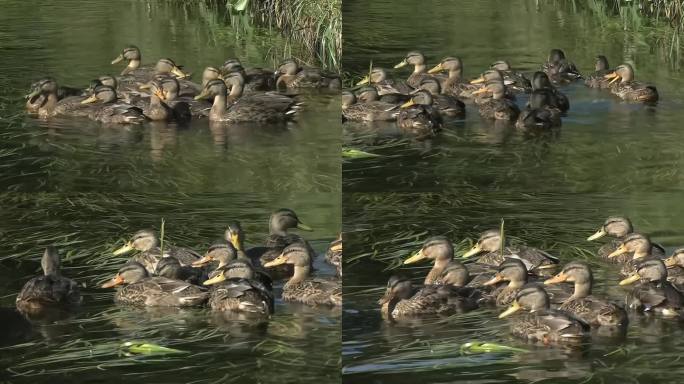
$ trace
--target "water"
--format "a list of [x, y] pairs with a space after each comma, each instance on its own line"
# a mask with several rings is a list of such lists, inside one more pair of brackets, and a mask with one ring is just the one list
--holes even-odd
[[[462, 254], [482, 230], [497, 228], [504, 217], [508, 234], [535, 247], [545, 248], [565, 261], [582, 258], [595, 267], [596, 292], [620, 299], [626, 292], [618, 287], [617, 269], [592, 256], [599, 245], [584, 241], [611, 214], [629, 215], [637, 227], [670, 250], [684, 243], [681, 195], [684, 185], [680, 144], [684, 136], [681, 130], [682, 83], [674, 61], [668, 59], [649, 31], [625, 32], [617, 19], [599, 19], [577, 2], [493, 1], [434, 1], [400, 4], [382, 0], [374, 2], [346, 1], [343, 6], [345, 47], [343, 69], [359, 76], [367, 71], [370, 58], [375, 66], [391, 68], [410, 50], [421, 50], [433, 66], [444, 56], [457, 55], [463, 59], [466, 77], [474, 77], [496, 59], [506, 59], [518, 70], [529, 72], [537, 70], [551, 48], [562, 48], [585, 74], [593, 70], [593, 57], [602, 52], [614, 66], [628, 60], [635, 64], [637, 78], [657, 85], [662, 99], [655, 108], [622, 103], [611, 95], [576, 84], [562, 88], [572, 103], [559, 134], [527, 138], [511, 129], [481, 122], [476, 109], [468, 107], [466, 119], [449, 126], [430, 142], [418, 142], [396, 136], [391, 125], [344, 125], [343, 144], [382, 155], [376, 158], [348, 160], [343, 165], [345, 252], [345, 287], [342, 358], [344, 382], [400, 383], [433, 382], [511, 383], [516, 382], [680, 382], [683, 327], [675, 321], [634, 316], [624, 339], [594, 338], [582, 351], [529, 346], [509, 335], [507, 322], [496, 318], [498, 309], [487, 308], [448, 318], [430, 318], [407, 324], [388, 324], [381, 319], [377, 302], [391, 274], [401, 271], [422, 280], [429, 266], [400, 267], [401, 262], [419, 247], [427, 236], [441, 234], [451, 237]], [[459, 345], [475, 340], [497, 342], [530, 350], [525, 354], [460, 356]], [[394, 74], [406, 78], [408, 70]]]
[[[254, 26], [247, 19], [205, 6], [203, 2], [105, 1], [5, 2], [0, 17], [0, 167], [0, 213], [0, 307], [12, 307], [20, 287], [40, 270], [39, 260], [46, 245], [55, 243], [61, 251], [65, 274], [83, 284], [84, 306], [74, 317], [49, 324], [35, 324], [32, 335], [25, 343], [0, 348], [0, 379], [15, 382], [118, 382], [121, 377], [149, 382], [339, 382], [341, 323], [339, 310], [305, 307], [276, 301], [276, 313], [267, 325], [254, 325], [228, 320], [205, 309], [169, 310], [123, 308], [113, 304], [113, 291], [97, 287], [127, 259], [110, 253], [138, 228], [158, 228], [164, 218], [166, 242], [203, 251], [214, 241], [220, 239], [228, 222], [239, 218], [246, 230], [248, 245], [257, 245], [267, 236], [269, 212], [280, 207], [292, 208], [315, 232], [303, 234], [321, 255], [340, 230], [340, 132], [332, 128], [339, 118], [339, 100], [334, 94], [301, 94], [306, 107], [297, 122], [283, 126], [219, 126], [201, 120], [182, 130], [172, 124], [109, 128], [86, 120], [66, 119], [39, 120], [23, 114], [23, 96], [32, 81], [49, 74], [65, 85], [82, 86], [99, 74], [120, 72], [122, 67], [108, 64], [126, 44], [139, 45], [145, 64], [167, 55], [197, 75], [205, 65], [220, 65], [227, 57], [238, 57], [251, 66], [271, 66], [285, 56], [303, 57], [301, 50], [272, 31]], [[140, 339], [188, 352], [180, 357], [135, 358], [118, 355], [120, 343]], [[332, 275], [335, 271], [319, 257], [315, 263], [320, 275]]]

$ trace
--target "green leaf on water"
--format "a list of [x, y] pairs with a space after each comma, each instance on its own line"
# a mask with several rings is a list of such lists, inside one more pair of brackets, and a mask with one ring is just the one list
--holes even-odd
[[184, 351], [141, 341], [129, 341], [121, 344], [120, 349], [124, 354], [129, 355], [161, 355], [178, 354], [189, 353], [186, 351]]
[[380, 155], [367, 152], [356, 149], [350, 148], [343, 148], [342, 152], [342, 156], [345, 158], [365, 158], [380, 157]]
[[474, 341], [463, 344], [460, 348], [460, 353], [464, 355], [469, 354], [496, 353], [513, 353], [528, 352], [527, 350], [494, 343]]

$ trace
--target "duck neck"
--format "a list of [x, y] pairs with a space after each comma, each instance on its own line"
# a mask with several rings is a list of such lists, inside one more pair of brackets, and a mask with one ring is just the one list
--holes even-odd
[[574, 288], [574, 292], [570, 299], [579, 299], [584, 298], [590, 295], [591, 293], [592, 286], [590, 282], [575, 282]]
[[243, 87], [240, 85], [233, 85], [227, 99], [228, 103], [232, 104], [236, 102], [238, 98], [242, 96], [243, 92]]
[[527, 283], [527, 279], [525, 275], [525, 277], [521, 279], [513, 279], [509, 281], [508, 288], [514, 288], [516, 289], [521, 288]]
[[449, 263], [449, 259], [436, 259], [433, 267], [426, 277], [424, 283], [426, 285], [434, 284], [441, 275]]
[[456, 81], [460, 80], [462, 76], [462, 69], [454, 69], [449, 71], [449, 80]]
[[297, 284], [305, 280], [309, 277], [311, 267], [309, 266], [311, 265], [307, 265], [303, 266], [295, 266], [294, 269], [294, 273], [292, 277], [287, 283], [287, 285], [296, 284]]
[[416, 64], [414, 67], [413, 75], [414, 74], [421, 74], [426, 73], [426, 71], [427, 69], [425, 64]]
[[227, 100], [226, 101], [226, 96], [225, 94], [223, 95], [215, 95], [214, 100], [210, 113], [213, 116], [220, 116], [224, 114], [226, 110], [226, 106]]
[[136, 69], [139, 68], [141, 63], [139, 59], [132, 59], [134, 60], [130, 60], [128, 65], [127, 68], [131, 71]]
[[638, 259], [647, 258], [645, 257], [649, 256], [649, 252], [644, 250], [638, 250], [634, 252], [633, 257], [634, 260]]
[[41, 109], [42, 109], [48, 113], [51, 113], [55, 108], [58, 100], [57, 99], [57, 94], [55, 93], [50, 93], [49, 95], [48, 93], [46, 100], [42, 106]]

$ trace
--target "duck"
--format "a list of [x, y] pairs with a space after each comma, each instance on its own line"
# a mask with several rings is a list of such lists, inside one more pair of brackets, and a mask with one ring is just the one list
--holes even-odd
[[237, 312], [261, 316], [270, 316], [274, 311], [274, 298], [270, 287], [258, 280], [251, 264], [243, 260], [233, 260], [218, 268], [211, 279], [205, 281], [203, 285], [212, 287], [208, 301], [211, 310]]
[[615, 71], [609, 68], [609, 65], [607, 57], [603, 55], [598, 55], [595, 59], [595, 71], [589, 76], [585, 79], [585, 85], [591, 88], [595, 88], [604, 89], [610, 88], [610, 80], [605, 78], [605, 76]]
[[151, 277], [143, 265], [135, 261], [131, 261], [121, 267], [116, 275], [100, 287], [104, 289], [122, 286], [116, 293], [114, 299], [116, 303], [138, 306], [187, 307], [204, 305], [209, 297], [209, 293], [201, 287], [180, 280], [157, 276]]
[[465, 103], [454, 96], [450, 95], [442, 94], [440, 84], [436, 78], [426, 77], [417, 85], [417, 89], [428, 91], [432, 96], [433, 102], [433, 106], [439, 113], [442, 117], [449, 118], [464, 118], [466, 113]]
[[117, 57], [111, 61], [111, 65], [117, 64], [125, 60], [127, 64], [123, 71], [121, 72], [121, 76], [128, 75], [141, 68], [141, 55], [140, 51], [138, 47], [134, 45], [126, 46]]
[[551, 49], [546, 63], [542, 64], [542, 71], [555, 83], [569, 83], [581, 79], [582, 77], [574, 64], [566, 59], [565, 53], [560, 49]]
[[204, 100], [197, 100], [193, 97], [179, 95], [180, 85], [176, 77], [162, 76], [157, 80], [157, 87], [159, 91], [158, 97], [172, 109], [176, 120], [183, 121], [189, 120], [193, 118], [202, 118], [207, 117], [211, 108], [212, 104]]
[[507, 259], [499, 265], [498, 270], [494, 276], [483, 284], [485, 286], [494, 286], [503, 282], [509, 282], [502, 288], [497, 290], [492, 294], [494, 303], [498, 306], [509, 306], [515, 299], [517, 294], [528, 282], [528, 272], [526, 266], [521, 260], [515, 259]]
[[336, 269], [336, 274], [338, 278], [342, 278], [342, 258], [343, 252], [342, 233], [339, 233], [336, 239], [331, 242], [326, 252], [325, 259], [329, 264], [333, 265]]
[[276, 89], [285, 88], [290, 89], [295, 88], [315, 88], [337, 90], [341, 88], [341, 81], [338, 75], [324, 71], [318, 68], [308, 67], [310, 68], [302, 68], [295, 60], [290, 58], [281, 62], [276, 71], [276, 75], [277, 79], [275, 85]]
[[123, 61], [127, 61], [127, 65], [121, 73], [120, 76], [128, 76], [148, 78], [149, 79], [155, 73], [170, 73], [180, 78], [188, 77], [173, 60], [167, 58], [159, 60], [154, 67], [150, 66], [141, 66], [141, 53], [139, 48], [133, 44], [124, 48], [121, 52], [111, 63], [113, 65], [117, 64]]
[[627, 313], [623, 307], [599, 297], [592, 295], [593, 279], [593, 275], [591, 269], [588, 264], [580, 261], [573, 261], [566, 264], [560, 272], [551, 278], [544, 281], [545, 285], [559, 284], [567, 282], [574, 283], [574, 292], [570, 298], [560, 305], [559, 309], [571, 314], [586, 323], [592, 326], [626, 327], [628, 323]]
[[275, 267], [284, 264], [290, 264], [294, 266], [294, 272], [292, 276], [284, 285], [282, 291], [282, 299], [285, 301], [301, 303], [312, 306], [317, 306], [321, 305], [338, 307], [342, 305], [342, 292], [341, 281], [338, 279], [325, 279], [320, 277], [312, 278], [310, 275], [312, 267], [313, 252], [306, 244], [299, 242], [288, 245], [278, 257], [264, 264], [264, 267], [269, 268]]
[[[620, 273], [623, 275], [631, 275], [640, 262], [647, 259], [656, 257], [651, 252], [653, 247], [649, 237], [644, 234], [634, 232], [625, 236], [616, 250], [607, 256], [608, 259], [613, 259], [622, 256], [624, 256], [617, 260], [622, 266]], [[631, 255], [631, 259], [622, 255]], [[663, 256], [656, 258], [665, 258]]]
[[31, 92], [26, 96], [28, 100], [33, 100], [31, 107], [33, 112], [38, 114], [40, 118], [47, 118], [60, 115], [87, 117], [96, 108], [92, 105], [81, 103], [89, 97], [87, 96], [67, 96], [59, 99], [58, 93], [59, 87], [56, 81], [52, 78], [46, 77], [37, 82]]
[[[587, 241], [594, 241], [606, 237], [612, 238], [611, 241], [601, 246], [598, 251], [599, 256], [613, 262], [622, 264], [627, 262], [633, 258], [633, 253], [623, 253], [619, 256], [614, 256], [612, 259], [607, 257], [616, 250], [621, 244], [623, 239], [628, 235], [634, 232], [634, 228], [630, 219], [624, 216], [609, 216], [604, 222], [602, 226], [593, 234], [587, 238]], [[665, 250], [660, 244], [652, 243], [651, 254], [662, 259], [665, 255]]]
[[473, 92], [473, 95], [477, 95], [485, 93], [492, 93], [492, 99], [486, 101], [479, 105], [479, 113], [482, 118], [493, 120], [498, 120], [511, 121], [516, 120], [520, 113], [519, 109], [515, 103], [504, 97], [505, 91], [503, 82], [499, 81], [489, 81], [485, 87], [477, 91]]
[[70, 311], [76, 309], [80, 304], [82, 300], [78, 283], [70, 278], [61, 275], [60, 267], [61, 265], [59, 254], [56, 247], [52, 246], [48, 246], [45, 250], [41, 260], [41, 265], [43, 272], [42, 276], [35, 277], [26, 282], [20, 291], [16, 299], [16, 307], [20, 312], [33, 315], [41, 313], [46, 310], [51, 310]]
[[634, 273], [619, 282], [619, 286], [625, 286], [640, 282], [626, 297], [626, 305], [631, 309], [646, 312], [652, 312], [667, 317], [678, 317], [682, 316], [682, 307], [684, 307], [684, 296], [671, 283], [667, 281], [667, 270], [664, 262], [659, 259], [647, 259], [639, 264]]
[[541, 276], [548, 275], [552, 270], [556, 268], [559, 262], [557, 258], [542, 250], [532, 247], [521, 245], [505, 246], [503, 255], [500, 255], [502, 239], [499, 229], [493, 229], [482, 232], [474, 246], [461, 257], [466, 258], [478, 255], [477, 263], [498, 266], [508, 258], [520, 259], [525, 265], [528, 271], [533, 274]]
[[397, 126], [405, 133], [415, 137], [421, 139], [433, 136], [441, 129], [442, 123], [442, 117], [439, 113], [433, 106], [433, 100], [432, 95], [428, 92], [423, 90], [419, 90], [412, 94], [411, 99], [400, 106], [400, 111], [397, 117]]
[[219, 271], [230, 263], [236, 260], [249, 264], [254, 276], [252, 277], [258, 280], [269, 289], [272, 289], [272, 279], [270, 274], [263, 268], [258, 259], [249, 258], [244, 252], [240, 252], [235, 248], [231, 242], [218, 242], [211, 245], [201, 259], [192, 263], [192, 268], [203, 268], [209, 264], [218, 261], [216, 268], [208, 276], [214, 278], [217, 271]]
[[245, 242], [245, 236], [240, 222], [236, 220], [229, 223], [224, 233], [224, 240], [234, 248], [239, 259], [249, 259], [253, 265], [262, 265], [260, 258], [269, 248], [264, 246], [258, 247], [254, 247], [247, 249], [244, 244]]
[[[238, 99], [233, 104], [228, 104], [228, 89], [224, 80], [210, 80], [199, 95], [195, 96], [195, 100], [207, 99], [213, 97], [214, 100], [208, 116], [209, 120], [214, 121], [220, 121], [230, 123], [242, 123], [247, 122], [270, 123], [284, 122], [293, 118], [297, 111], [298, 105], [293, 98], [284, 95], [268, 94], [260, 94], [253, 97], [243, 99]], [[235, 75], [231, 81], [238, 82], [234, 77], [241, 76], [235, 72], [231, 76]]]
[[[396, 69], [402, 68], [408, 65], [413, 66], [413, 71], [406, 81], [408, 85], [414, 88], [419, 88], [420, 83], [427, 78], [433, 78], [432, 75], [427, 73], [427, 69], [425, 56], [420, 52], [416, 51], [412, 51], [407, 53], [404, 59], [393, 67]], [[441, 79], [445, 81], [445, 78]]]
[[477, 308], [477, 297], [473, 295], [473, 290], [453, 288], [447, 286], [429, 285], [419, 290], [414, 289], [410, 280], [400, 276], [390, 276], [384, 296], [378, 301], [381, 313], [386, 319], [391, 320], [409, 317], [415, 317], [427, 315], [448, 315]]
[[498, 60], [490, 65], [490, 69], [499, 71], [502, 75], [507, 88], [516, 92], [529, 93], [532, 91], [532, 86], [530, 80], [523, 74], [512, 69], [509, 63], [504, 60]]
[[179, 261], [181, 266], [192, 266], [192, 263], [202, 258], [198, 253], [192, 250], [185, 248], [173, 246], [165, 242], [163, 252], [162, 256], [159, 239], [156, 232], [150, 229], [144, 229], [136, 232], [127, 243], [113, 252], [115, 256], [126, 254], [136, 250], [138, 253], [132, 257], [130, 261], [136, 262], [144, 266], [148, 274], [152, 275], [156, 272], [157, 265], [161, 258], [166, 257], [174, 257]]
[[359, 91], [359, 97], [347, 90], [342, 91], [342, 117], [343, 121], [395, 121], [399, 113], [397, 110], [397, 105], [377, 100], [377, 89], [370, 87], [366, 87]]
[[244, 78], [245, 82], [245, 92], [264, 91], [270, 91], [275, 90], [275, 78], [272, 70], [270, 70], [259, 68], [247, 68], [245, 69], [239, 59], [229, 58], [223, 64], [220, 69], [220, 74], [222, 77], [235, 72], [239, 73]]
[[429, 70], [427, 74], [436, 74], [444, 71], [448, 71], [448, 78], [441, 83], [442, 93], [461, 98], [468, 98], [472, 97], [472, 93], [480, 88], [480, 86], [472, 84], [463, 78], [463, 63], [460, 57], [450, 57], [452, 56], [443, 58], [441, 62]]
[[88, 117], [93, 120], [104, 123], [123, 124], [141, 124], [148, 120], [148, 117], [144, 115], [143, 110], [139, 108], [126, 103], [118, 102], [116, 90], [110, 86], [100, 85], [95, 88], [91, 96], [81, 101], [81, 104], [93, 104], [93, 106], [89, 111]]
[[402, 81], [397, 81], [389, 78], [386, 69], [379, 67], [373, 67], [369, 74], [356, 83], [356, 86], [359, 86], [368, 84], [375, 87], [382, 101], [392, 103], [403, 103], [410, 99], [410, 94], [414, 89], [404, 82]]
[[544, 89], [549, 91], [551, 95], [550, 105], [558, 109], [562, 112], [569, 110], [570, 106], [569, 100], [566, 95], [559, 91], [553, 86], [546, 73], [538, 71], [533, 74], [532, 87], [533, 91], [536, 90]]
[[265, 252], [261, 253], [260, 258], [261, 264], [265, 266], [265, 263], [273, 260], [280, 255], [285, 248], [290, 245], [295, 243], [304, 244], [308, 248], [311, 255], [311, 259], [315, 258], [315, 253], [306, 240], [300, 235], [287, 232], [291, 229], [297, 229], [302, 231], [311, 232], [313, 229], [301, 221], [293, 209], [286, 208], [281, 208], [271, 213], [269, 220], [269, 234], [265, 242]]
[[176, 257], [162, 257], [157, 264], [153, 275], [187, 282], [196, 285], [201, 285], [207, 278], [205, 269], [194, 268], [195, 264], [191, 266], [182, 266]]
[[576, 345], [585, 341], [589, 331], [589, 325], [564, 311], [551, 309], [549, 297], [546, 291], [540, 285], [532, 284], [524, 287], [519, 291], [510, 307], [497, 317], [506, 318], [522, 310], [530, 312], [512, 319], [511, 332], [516, 337], [535, 343], [541, 343], [545, 345], [557, 343]]
[[486, 89], [486, 85], [492, 82], [498, 82], [504, 85], [504, 89], [503, 98], [507, 99], [511, 103], [515, 103], [516, 99], [515, 94], [506, 86], [511, 82], [504, 80], [503, 73], [495, 69], [489, 69], [484, 72], [478, 77], [470, 81], [470, 84], [476, 85], [477, 89], [471, 93], [469, 97], [479, 106], [492, 100], [493, 95], [488, 92], [482, 92]]
[[625, 101], [648, 103], [653, 103], [658, 101], [659, 97], [658, 92], [655, 86], [644, 84], [634, 80], [634, 69], [630, 64], [624, 63], [615, 68], [612, 72], [604, 76], [605, 79], [611, 79], [609, 86], [619, 80], [619, 82], [611, 87], [611, 92]]
[[552, 93], [547, 89], [538, 89], [533, 91], [526, 106], [521, 112], [516, 122], [515, 127], [522, 130], [539, 130], [543, 131], [555, 127], [561, 126], [561, 111], [557, 108], [551, 105]]
[[[52, 79], [48, 77], [39, 80], [31, 84], [30, 91], [25, 97], [26, 101], [25, 106], [28, 113], [38, 113], [40, 108], [46, 101], [46, 97], [40, 90], [41, 84]], [[84, 92], [82, 89], [64, 86], [58, 86], [56, 93], [57, 101], [58, 101], [70, 96], [82, 96]]]

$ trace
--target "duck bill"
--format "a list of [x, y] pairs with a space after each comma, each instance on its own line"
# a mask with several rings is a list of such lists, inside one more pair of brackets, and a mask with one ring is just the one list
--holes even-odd
[[408, 108], [412, 106], [416, 104], [412, 101], [414, 100], [409, 100], [409, 101], [401, 105], [401, 106], [399, 107], [403, 109]]
[[185, 73], [178, 67], [173, 67], [171, 70], [171, 73], [180, 79], [186, 78], [189, 75]]
[[116, 64], [124, 60], [124, 58], [123, 54], [119, 54], [115, 59], [111, 61], [111, 64]]
[[424, 254], [422, 249], [417, 252], [404, 261], [403, 264], [411, 264], [417, 262], [426, 258], [426, 255]]
[[489, 280], [482, 284], [485, 286], [490, 286], [498, 283], [504, 280], [503, 276], [501, 274], [497, 273], [496, 275]]
[[360, 80], [360, 81], [356, 83], [357, 86], [360, 85], [368, 84], [370, 81], [370, 80], [369, 76], [365, 76], [365, 77]]
[[219, 283], [225, 281], [226, 279], [223, 273], [219, 274], [219, 275], [207, 280], [203, 282], [203, 285], [211, 285]]
[[474, 245], [470, 250], [465, 253], [462, 257], [465, 258], [471, 257], [478, 254], [482, 251], [481, 247], [478, 245]]
[[620, 245], [618, 248], [607, 256], [609, 258], [613, 258], [621, 255], [628, 252], [624, 245]]
[[389, 289], [388, 289], [383, 296], [383, 297], [378, 300], [378, 304], [381, 305], [383, 305], [391, 301], [394, 296], [391, 290]]
[[36, 96], [37, 96], [42, 92], [38, 89], [35, 89], [30, 92], [30, 93], [25, 96], [26, 99], [31, 99]]
[[90, 104], [95, 102], [99, 100], [97, 98], [95, 95], [91, 95], [91, 96], [81, 101], [81, 104]]
[[470, 81], [470, 84], [477, 84], [484, 83], [485, 81], [484, 75]]
[[499, 319], [504, 318], [509, 316], [519, 311], [521, 308], [517, 301], [514, 301], [512, 305], [505, 311], [501, 313], [498, 317]]
[[281, 265], [286, 263], [287, 262], [287, 258], [283, 255], [282, 254], [273, 260], [264, 264], [263, 266], [267, 268], [269, 267], [273, 267]]
[[406, 66], [408, 64], [406, 60], [404, 60], [394, 66], [395, 69], [401, 68]]
[[230, 241], [233, 246], [238, 250], [242, 250], [240, 248], [240, 236], [236, 233], [232, 233], [230, 236]]
[[674, 268], [676, 265], [677, 267], [677, 262], [674, 256], [673, 256], [663, 260], [663, 261], [666, 267], [669, 268]]
[[307, 231], [312, 231], [314, 230], [310, 227], [300, 222], [299, 221], [296, 228], [300, 230]]
[[190, 265], [193, 267], [198, 268], [196, 267], [201, 267], [215, 260], [214, 259], [213, 257], [209, 255], [205, 255], [205, 256], [200, 259], [200, 260], [195, 261]]
[[341, 252], [343, 251], [343, 247], [342, 242], [341, 242], [331, 245], [331, 247], [329, 249], [333, 252]]
[[485, 88], [480, 88], [482, 89], [477, 90], [472, 93], [474, 95], [478, 95], [483, 94], [488, 92], [489, 91]]
[[442, 71], [443, 69], [443, 67], [441, 63], [437, 65], [429, 70], [428, 71], [429, 74], [434, 74]]
[[105, 283], [100, 287], [104, 288], [110, 288], [121, 285], [124, 283], [124, 279], [121, 275], [117, 274], [116, 276], [109, 281]]
[[128, 253], [132, 251], [134, 249], [132, 243], [129, 242], [120, 248], [114, 251], [113, 254], [114, 255], [116, 256]]
[[561, 272], [556, 275], [555, 276], [544, 281], [544, 284], [547, 285], [562, 283], [567, 281], [568, 277], [565, 273]]
[[591, 241], [596, 240], [603, 237], [607, 235], [607, 233], [604, 228], [601, 228], [592, 235], [587, 238], [587, 241]]
[[209, 96], [209, 92], [205, 89], [204, 88], [200, 94], [195, 96], [194, 99], [195, 100], [201, 100], [206, 98]]
[[612, 79], [609, 83], [609, 84], [613, 84], [615, 82], [620, 79], [620, 77], [615, 71], [604, 76], [605, 79]]
[[620, 281], [619, 284], [621, 286], [633, 284], [633, 283], [638, 281], [642, 278], [641, 277], [638, 273], [635, 273], [635, 274], [628, 277]]

